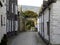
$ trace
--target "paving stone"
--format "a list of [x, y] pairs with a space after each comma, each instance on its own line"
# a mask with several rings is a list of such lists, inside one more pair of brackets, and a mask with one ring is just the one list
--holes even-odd
[[40, 37], [39, 37], [37, 32], [25, 32], [21, 33], [17, 36], [8, 41], [8, 45], [45, 45], [45, 44]]

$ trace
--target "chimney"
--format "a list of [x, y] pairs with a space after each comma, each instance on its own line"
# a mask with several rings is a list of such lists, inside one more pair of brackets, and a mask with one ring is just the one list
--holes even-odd
[[43, 7], [49, 6], [48, 5], [48, 0], [43, 0]]

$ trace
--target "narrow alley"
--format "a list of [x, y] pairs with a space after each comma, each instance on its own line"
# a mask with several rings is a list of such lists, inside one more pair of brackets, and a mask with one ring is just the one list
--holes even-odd
[[39, 38], [41, 37], [39, 37], [37, 32], [25, 32], [21, 33], [15, 37], [10, 39], [8, 42], [8, 45], [44, 45], [46, 44], [42, 41], [43, 40]]
[[0, 0], [0, 45], [60, 45], [60, 0]]

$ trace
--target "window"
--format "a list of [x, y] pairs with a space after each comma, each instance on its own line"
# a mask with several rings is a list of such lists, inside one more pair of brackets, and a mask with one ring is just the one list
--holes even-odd
[[2, 14], [1, 17], [1, 27], [3, 25], [2, 22]]
[[17, 5], [15, 5], [15, 14], [19, 13], [17, 11]]
[[4, 27], [5, 25], [5, 16], [4, 18]]
[[6, 9], [7, 7], [7, 11], [9, 11], [9, 5], [7, 5]]
[[1, 26], [5, 26], [5, 16], [4, 18], [2, 14], [1, 16]]
[[12, 5], [12, 14], [13, 12], [13, 3]]
[[17, 15], [15, 15], [15, 20], [17, 20]]
[[50, 26], [48, 21], [47, 23], [47, 33], [49, 36], [50, 32], [50, 28], [49, 30]]

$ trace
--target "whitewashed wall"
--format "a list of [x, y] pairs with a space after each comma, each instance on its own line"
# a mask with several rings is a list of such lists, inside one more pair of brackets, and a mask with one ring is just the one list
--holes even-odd
[[44, 36], [43, 27], [43, 15], [42, 13], [41, 20], [41, 30], [42, 38]]
[[37, 27], [39, 33], [39, 18], [37, 18]]
[[[52, 4], [52, 7], [51, 7], [51, 24], [50, 25], [51, 27], [50, 27], [50, 30], [51, 30], [51, 42], [52, 44], [60, 44], [60, 0], [57, 0], [57, 2]], [[53, 27], [53, 28], [52, 28]]]
[[[50, 7], [51, 8], [50, 15], [50, 42], [53, 44], [60, 44], [60, 0], [55, 1], [57, 2], [51, 4]], [[49, 16], [49, 12], [47, 8], [44, 12], [44, 31], [45, 39], [49, 40], [48, 39], [47, 30], [47, 24]], [[42, 26], [43, 20], [43, 13], [42, 16], [39, 17], [42, 19], [41, 24]], [[40, 32], [42, 35], [43, 37], [43, 32], [41, 30], [43, 30], [43, 26], [42, 29], [41, 28]], [[40, 19], [39, 18], [39, 20], [40, 20]], [[40, 24], [39, 25], [40, 27]]]
[[47, 28], [47, 22], [49, 22], [49, 12], [48, 7], [44, 12], [44, 29], [45, 39], [49, 40], [47, 39], [49, 39], [48, 36], [48, 32], [47, 34], [48, 28], [47, 30], [48, 26]]
[[41, 17], [39, 17], [39, 30], [40, 34], [42, 34], [41, 29]]
[[9, 26], [10, 22], [7, 18], [7, 30], [5, 31], [9, 32], [10, 30]]
[[53, 30], [53, 26], [52, 21], [53, 21], [53, 17], [52, 12], [53, 14], [53, 8], [52, 10], [53, 5], [51, 3], [50, 8], [51, 8], [50, 13], [50, 42], [53, 43], [52, 34]]
[[18, 21], [15, 21], [15, 25], [16, 23], [15, 27], [15, 31], [18, 31]]
[[[0, 42], [2, 37], [3, 37], [3, 34], [6, 34], [6, 7], [5, 3], [6, 5], [6, 0], [4, 0], [4, 3], [3, 0], [0, 0], [2, 2], [3, 6], [4, 7], [0, 7]], [[2, 16], [2, 22], [3, 26], [1, 26], [1, 14]]]
[[1, 24], [1, 12], [2, 8], [0, 6], [0, 43], [1, 41], [2, 35]]

